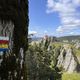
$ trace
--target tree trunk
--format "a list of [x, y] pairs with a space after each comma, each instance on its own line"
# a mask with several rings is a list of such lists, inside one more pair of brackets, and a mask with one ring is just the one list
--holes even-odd
[[[26, 65], [25, 61], [26, 51], [28, 47], [28, 37], [27, 39], [28, 33], [28, 25], [29, 21], [28, 16], [28, 0], [0, 0], [0, 17], [1, 21], [9, 22], [10, 21], [14, 24], [13, 37], [12, 35], [13, 41], [13, 45], [12, 54], [11, 52], [8, 60], [8, 62], [6, 62], [6, 58], [4, 54], [4, 59], [3, 64], [7, 63], [6, 64], [5, 68], [9, 67], [8, 68], [9, 71], [4, 71], [5, 76], [6, 80], [8, 79], [9, 80], [27, 80], [26, 75]], [[11, 75], [9, 79], [8, 78], [9, 75], [7, 75], [8, 73]], [[17, 75], [16, 79], [15, 76], [15, 75]], [[6, 65], [9, 64], [9, 66]], [[6, 79], [6, 74], [7, 76], [7, 77]]]
[[[20, 64], [22, 59], [23, 63], [21, 64], [23, 64], [22, 69], [19, 70], [19, 74], [21, 70], [21, 74], [20, 77], [22, 77], [23, 75], [24, 79], [24, 80], [28, 79], [26, 77], [26, 68], [25, 64], [26, 66], [25, 60], [26, 52], [28, 45], [28, 41], [27, 37], [28, 33], [28, 20], [29, 22], [28, 17], [28, 0], [18, 0], [18, 16], [16, 17], [17, 19], [15, 21], [14, 33], [13, 38], [14, 38], [13, 42], [14, 40], [13, 53], [15, 53], [17, 58], [19, 59], [17, 60], [20, 60]], [[24, 50], [22, 51], [23, 53], [20, 53], [20, 49]], [[22, 57], [21, 54], [23, 55], [23, 58], [20, 59], [20, 57]]]

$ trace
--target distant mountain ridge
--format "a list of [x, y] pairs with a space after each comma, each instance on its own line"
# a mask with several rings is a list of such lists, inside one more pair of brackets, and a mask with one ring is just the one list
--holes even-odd
[[70, 41], [75, 40], [80, 40], [80, 35], [73, 35], [69, 36], [65, 36], [59, 37], [57, 39], [60, 41], [66, 40]]
[[33, 36], [32, 41], [38, 41], [42, 39], [42, 37], [34, 37]]
[[[80, 35], [72, 35], [70, 36], [65, 36], [59, 37], [49, 36], [52, 37], [54, 39], [55, 37], [56, 41], [58, 41], [62, 42], [64, 40], [72, 41], [73, 40], [79, 40], [80, 42]], [[44, 37], [34, 37], [33, 36], [32, 41], [38, 41], [42, 39]]]

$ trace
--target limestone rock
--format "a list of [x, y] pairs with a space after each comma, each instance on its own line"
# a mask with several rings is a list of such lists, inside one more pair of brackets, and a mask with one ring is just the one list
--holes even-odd
[[78, 63], [78, 61], [72, 50], [69, 46], [70, 45], [66, 44], [64, 45], [63, 46], [63, 47], [60, 52], [60, 56], [59, 54], [58, 59], [57, 66], [61, 66], [64, 70], [65, 71], [69, 73], [71, 73], [78, 70], [76, 70]]
[[76, 49], [80, 49], [80, 43], [78, 42], [76, 42], [75, 47]]

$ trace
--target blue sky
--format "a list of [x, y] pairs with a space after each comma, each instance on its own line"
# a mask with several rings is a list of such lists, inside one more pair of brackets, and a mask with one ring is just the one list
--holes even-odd
[[80, 33], [80, 10], [79, 12], [80, 8], [80, 0], [29, 0], [29, 20], [30, 18], [29, 27], [29, 33], [36, 33], [37, 36], [42, 36], [46, 34], [55, 36], [59, 36], [74, 35], [79, 35]]

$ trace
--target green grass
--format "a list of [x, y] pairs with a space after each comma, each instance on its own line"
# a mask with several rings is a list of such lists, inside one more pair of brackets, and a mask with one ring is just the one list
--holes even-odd
[[62, 46], [63, 43], [59, 42], [54, 42], [53, 45], [54, 46], [57, 48], [58, 47]]
[[76, 56], [80, 56], [80, 49], [75, 49]]
[[62, 78], [62, 80], [80, 80], [80, 73], [74, 73], [70, 74], [66, 73], [63, 73]]

